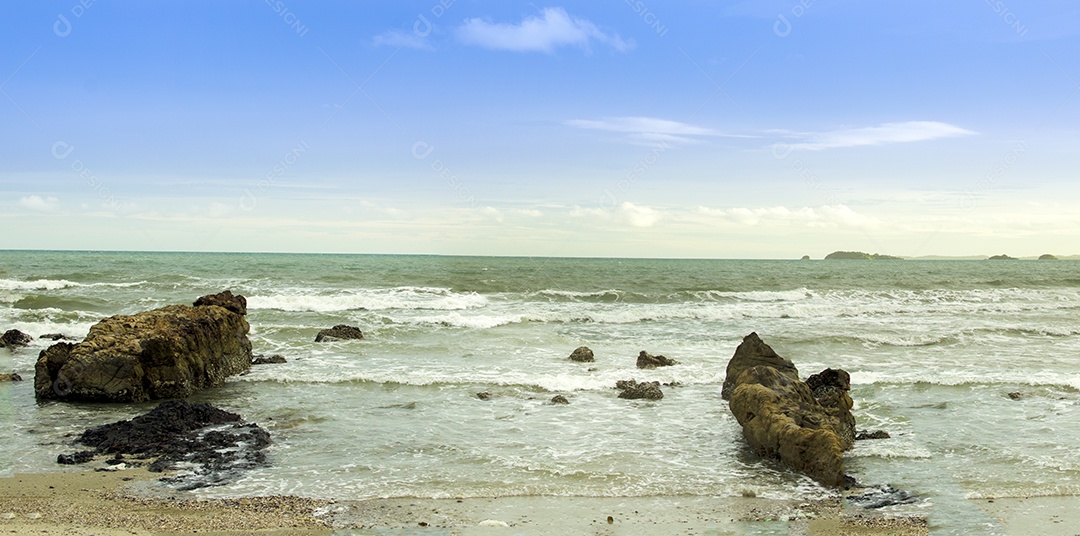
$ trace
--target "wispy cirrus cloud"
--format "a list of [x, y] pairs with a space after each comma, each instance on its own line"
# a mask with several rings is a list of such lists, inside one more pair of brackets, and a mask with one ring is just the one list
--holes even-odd
[[590, 43], [595, 41], [611, 47], [620, 52], [631, 50], [635, 46], [632, 40], [625, 40], [617, 33], [603, 31], [590, 21], [569, 15], [564, 9], [549, 7], [542, 10], [540, 16], [527, 17], [519, 23], [498, 23], [478, 18], [466, 19], [456, 32], [458, 40], [466, 44], [492, 49], [525, 52], [537, 51], [550, 53], [560, 46], [576, 46], [588, 49]]
[[658, 118], [634, 116], [610, 117], [597, 120], [577, 119], [566, 121], [566, 125], [578, 128], [602, 130], [628, 134], [633, 141], [676, 143], [688, 144], [701, 142], [701, 137], [722, 136], [733, 136], [718, 132], [712, 129], [686, 123]]
[[904, 122], [885, 123], [875, 126], [814, 132], [771, 131], [772, 134], [778, 134], [793, 141], [785, 143], [777, 143], [776, 147], [788, 150], [817, 150], [925, 141], [944, 138], [974, 135], [975, 132], [948, 123], [933, 121], [908, 121]]

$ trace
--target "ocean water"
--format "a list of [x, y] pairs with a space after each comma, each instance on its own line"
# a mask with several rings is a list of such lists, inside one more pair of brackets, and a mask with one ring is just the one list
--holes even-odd
[[[1006, 497], [1080, 494], [1080, 261], [777, 261], [514, 258], [350, 255], [46, 252], [0, 251], [0, 330], [14, 328], [35, 335], [58, 332], [81, 338], [101, 318], [181, 303], [228, 288], [247, 297], [254, 353], [285, 355], [288, 364], [259, 366], [221, 386], [192, 397], [234, 411], [271, 430], [270, 465], [227, 485], [193, 492], [203, 496], [285, 494], [346, 499], [389, 497], [447, 498], [528, 495], [647, 497], [661, 495], [737, 496], [748, 490], [768, 499], [813, 499], [836, 493], [751, 453], [719, 393], [727, 361], [744, 335], [754, 331], [807, 375], [832, 366], [850, 371], [858, 429], [889, 431], [892, 439], [859, 442], [847, 457], [848, 471], [862, 482], [889, 484], [923, 498], [890, 511], [927, 514], [936, 533], [997, 533], [1001, 530], [976, 502]], [[28, 349], [0, 353], [0, 370], [16, 370], [27, 382], [0, 384], [0, 415], [5, 421], [0, 470], [10, 472], [62, 471], [55, 455], [72, 450], [70, 433], [146, 411], [154, 405], [35, 403], [32, 384], [35, 357], [52, 341], [37, 341]], [[619, 400], [613, 384], [621, 378], [676, 383], [659, 402]], [[314, 343], [317, 331], [343, 322], [363, 329], [367, 340]], [[640, 350], [675, 358], [680, 365], [649, 371], [635, 369]], [[594, 350], [596, 363], [572, 363], [566, 357], [581, 344]], [[556, 394], [567, 396], [570, 405], [551, 404]]]

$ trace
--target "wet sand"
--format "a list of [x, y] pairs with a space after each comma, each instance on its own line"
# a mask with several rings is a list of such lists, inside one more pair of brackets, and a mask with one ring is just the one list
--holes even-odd
[[0, 479], [0, 534], [88, 535], [259, 534], [457, 534], [466, 535], [539, 534], [588, 535], [645, 534], [680, 534], [687, 535], [760, 533], [764, 529], [774, 534], [838, 535], [843, 534], [908, 535], [928, 534], [924, 518], [894, 519], [843, 515], [838, 501], [791, 502], [739, 497], [645, 497], [623, 498], [572, 497], [524, 497], [444, 499], [377, 499], [361, 501], [328, 501], [289, 497], [266, 497], [218, 500], [193, 500], [177, 496], [144, 498], [135, 488], [161, 476], [138, 468], [113, 472], [90, 471], [21, 475]]

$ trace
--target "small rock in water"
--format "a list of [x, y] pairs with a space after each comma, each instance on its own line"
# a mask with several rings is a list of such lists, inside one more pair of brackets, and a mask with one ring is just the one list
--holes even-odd
[[58, 456], [57, 461], [58, 464], [71, 465], [86, 463], [94, 457], [95, 453], [94, 451], [82, 451], [71, 454], [62, 454]]
[[356, 327], [347, 325], [337, 325], [328, 329], [321, 330], [317, 335], [315, 342], [331, 342], [339, 340], [360, 340], [364, 339], [364, 335], [360, 329]]
[[639, 354], [636, 364], [637, 368], [648, 369], [664, 366], [670, 366], [678, 364], [678, 362], [661, 355], [654, 356], [643, 350]]
[[1023, 397], [1022, 393], [1018, 392], [1011, 392], [1007, 395], [1010, 399], [1015, 400], [1019, 400]]
[[850, 503], [866, 509], [876, 509], [888, 506], [914, 503], [919, 500], [918, 496], [909, 493], [892, 487], [888, 485], [878, 485], [865, 488], [861, 493], [850, 495], [846, 497]]
[[28, 346], [34, 339], [29, 335], [16, 329], [11, 329], [0, 335], [0, 345], [11, 348]]
[[889, 433], [882, 430], [870, 432], [863, 431], [859, 432], [858, 433], [855, 438], [857, 440], [868, 440], [883, 439], [887, 439], [891, 437]]
[[587, 347], [583, 346], [576, 349], [570, 354], [569, 359], [574, 361], [581, 362], [591, 362], [595, 361], [593, 351]]
[[569, 404], [568, 400], [565, 396], [561, 395], [556, 395], [550, 400], [554, 404]]
[[280, 354], [276, 354], [269, 357], [267, 357], [260, 355], [255, 358], [252, 363], [253, 365], [274, 364], [283, 364], [287, 362], [286, 358]]
[[621, 390], [618, 398], [629, 399], [641, 399], [658, 400], [663, 398], [663, 393], [658, 382], [643, 382], [639, 383], [635, 380], [621, 380], [616, 382], [616, 388]]
[[16, 381], [22, 381], [22, 377], [16, 373], [12, 373], [10, 374], [0, 374], [0, 382], [11, 381], [15, 382]]
[[476, 393], [476, 397], [481, 400], [489, 400], [492, 396], [490, 392], [478, 392], [480, 393]]

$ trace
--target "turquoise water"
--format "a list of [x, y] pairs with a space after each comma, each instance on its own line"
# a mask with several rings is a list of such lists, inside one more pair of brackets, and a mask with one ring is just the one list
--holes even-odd
[[[773, 261], [503, 258], [418, 256], [47, 252], [0, 252], [0, 329], [16, 328], [36, 336], [56, 331], [81, 338], [100, 318], [180, 303], [227, 288], [247, 296], [255, 353], [286, 355], [287, 365], [263, 366], [197, 397], [261, 423], [273, 433], [272, 465], [234, 483], [198, 492], [218, 496], [288, 493], [318, 497], [464, 497], [544, 494], [573, 496], [736, 495], [751, 489], [760, 497], [809, 499], [833, 493], [749, 453], [719, 393], [727, 361], [742, 337], [753, 330], [807, 375], [837, 365], [851, 372], [859, 429], [887, 429], [892, 440], [860, 442], [848, 456], [849, 472], [864, 482], [887, 483], [926, 498], [894, 510], [929, 514], [936, 533], [995, 532], [999, 530], [972, 501], [1002, 497], [1080, 494], [1080, 427], [1076, 427], [1080, 389], [1080, 261]], [[71, 451], [66, 434], [143, 411], [152, 405], [35, 404], [31, 381], [0, 385], [1, 415], [10, 424], [2, 461], [9, 471], [53, 471], [57, 453]], [[655, 402], [617, 400], [614, 381], [628, 378], [680, 383]], [[35, 355], [48, 344], [39, 340], [31, 349], [0, 353], [0, 365], [32, 380]], [[368, 340], [314, 344], [318, 330], [341, 323], [359, 326]], [[640, 350], [675, 358], [681, 365], [648, 372], [634, 368]], [[579, 345], [592, 347], [598, 362], [584, 365], [565, 359]], [[548, 402], [557, 393], [571, 400], [565, 407]]]

